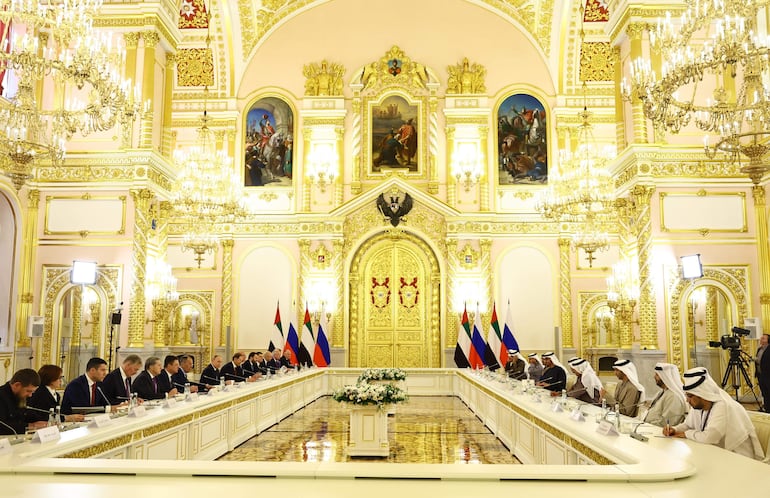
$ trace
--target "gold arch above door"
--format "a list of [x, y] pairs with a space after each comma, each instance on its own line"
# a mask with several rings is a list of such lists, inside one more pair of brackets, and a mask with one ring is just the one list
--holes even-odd
[[440, 280], [437, 261], [430, 248], [424, 241], [410, 234], [398, 231], [373, 237], [360, 248], [353, 261], [350, 273], [350, 307], [349, 366], [355, 367], [440, 367], [440, 318], [439, 314]]

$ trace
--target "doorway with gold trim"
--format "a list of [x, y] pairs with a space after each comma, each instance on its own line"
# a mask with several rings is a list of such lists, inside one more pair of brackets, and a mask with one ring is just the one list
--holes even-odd
[[350, 295], [349, 367], [439, 367], [441, 351], [440, 312], [440, 272], [438, 262], [433, 251], [424, 240], [410, 233], [399, 230], [377, 234], [362, 244], [352, 261], [349, 275]]

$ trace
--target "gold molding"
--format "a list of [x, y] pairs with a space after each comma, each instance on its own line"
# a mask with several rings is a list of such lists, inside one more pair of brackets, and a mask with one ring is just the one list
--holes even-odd
[[127, 434], [109, 440], [102, 443], [62, 455], [61, 458], [90, 458], [127, 445], [133, 441], [133, 434]]
[[121, 228], [116, 231], [85, 231], [86, 235], [124, 235], [126, 227], [126, 214], [127, 196], [123, 195], [115, 196], [92, 196], [89, 192], [81, 195], [67, 196], [46, 196], [44, 219], [44, 235], [79, 235], [84, 238], [83, 231], [53, 231], [49, 229], [49, 217], [51, 201], [66, 200], [76, 200], [80, 201], [99, 200], [117, 200], [122, 202], [121, 224]]
[[[748, 232], [748, 225], [746, 199], [746, 192], [739, 191], [729, 192], [715, 191], [710, 192], [700, 188], [697, 192], [659, 192], [659, 220], [661, 232], [680, 233], [699, 233], [704, 237], [711, 233], [744, 233]], [[689, 229], [670, 229], [665, 226], [665, 206], [664, 199], [669, 196], [672, 197], [702, 197], [731, 196], [740, 198], [742, 205], [742, 227], [739, 229], [722, 229], [702, 227]]]

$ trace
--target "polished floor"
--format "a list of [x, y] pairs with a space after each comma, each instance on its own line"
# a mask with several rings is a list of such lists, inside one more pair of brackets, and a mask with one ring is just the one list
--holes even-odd
[[327, 396], [318, 400], [244, 443], [233, 451], [222, 456], [219, 460], [234, 461], [307, 462], [313, 461], [336, 462], [365, 461], [399, 463], [483, 464], [513, 464], [520, 463], [459, 399], [454, 397], [412, 397], [405, 403], [397, 405], [388, 425], [390, 454], [387, 458], [361, 457], [350, 457], [345, 453], [349, 434], [348, 405], [336, 402]]

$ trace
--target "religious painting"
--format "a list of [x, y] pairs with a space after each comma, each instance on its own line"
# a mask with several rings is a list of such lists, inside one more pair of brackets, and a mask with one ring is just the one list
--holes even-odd
[[293, 112], [288, 103], [277, 97], [263, 97], [253, 103], [247, 112], [245, 126], [245, 143], [244, 186], [249, 187], [259, 187], [263, 186], [278, 187], [292, 187], [294, 119]]
[[541, 185], [547, 183], [548, 173], [546, 114], [543, 104], [536, 98], [527, 94], [514, 94], [505, 98], [498, 108], [496, 114], [497, 126], [498, 180], [500, 185], [520, 184], [525, 185]]
[[371, 108], [371, 142], [372, 172], [379, 172], [386, 168], [400, 168], [410, 172], [418, 172], [418, 145], [419, 105], [410, 104], [402, 95], [390, 95], [377, 104], [373, 104]]

